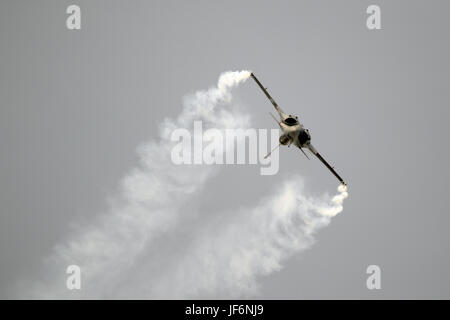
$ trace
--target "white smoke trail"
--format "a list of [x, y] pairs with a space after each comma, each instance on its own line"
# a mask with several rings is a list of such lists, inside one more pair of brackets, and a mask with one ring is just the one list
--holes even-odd
[[[138, 148], [142, 164], [133, 170], [123, 179], [121, 196], [112, 200], [110, 212], [99, 217], [92, 223], [86, 226], [79, 226], [66, 244], [56, 246], [55, 252], [46, 263], [49, 275], [52, 279], [36, 286], [33, 294], [39, 297], [64, 297], [68, 292], [64, 280], [65, 274], [60, 270], [65, 270], [65, 266], [75, 264], [81, 267], [83, 275], [83, 289], [78, 293], [83, 297], [95, 297], [110, 296], [113, 289], [127, 272], [142, 251], [151, 241], [172, 229], [180, 219], [181, 208], [191, 196], [200, 190], [218, 167], [208, 166], [178, 166], [171, 163], [170, 152], [174, 144], [170, 139], [170, 135], [174, 128], [192, 128], [193, 120], [202, 120], [205, 125], [219, 129], [232, 128], [244, 128], [249, 126], [249, 117], [239, 112], [238, 106], [232, 104], [230, 90], [247, 79], [251, 74], [247, 71], [223, 73], [219, 78], [218, 85], [206, 91], [200, 91], [184, 99], [182, 113], [174, 120], [166, 118], [160, 128], [160, 141], [152, 141]], [[61, 277], [54, 278], [58, 273]]]
[[225, 212], [214, 219], [204, 222], [198, 230], [195, 238], [184, 251], [173, 260], [177, 263], [167, 264], [163, 274], [151, 279], [152, 287], [146, 293], [149, 297], [181, 298], [227, 298], [250, 297], [259, 294], [258, 279], [281, 269], [284, 261], [300, 251], [308, 248], [313, 244], [315, 231], [329, 224], [331, 218], [343, 210], [342, 203], [348, 195], [345, 187], [339, 187], [339, 193], [330, 200], [330, 196], [325, 196], [321, 199], [308, 196], [300, 177], [295, 176], [283, 182], [279, 192], [263, 200], [254, 207], [241, 209], [236, 212]]
[[[248, 79], [251, 74], [247, 71], [223, 73], [220, 77], [217, 86], [206, 91], [200, 91], [185, 99], [183, 110], [176, 120], [166, 119], [161, 127], [159, 141], [152, 141], [140, 147], [141, 164], [123, 179], [121, 196], [111, 201], [111, 208], [109, 212], [98, 217], [90, 225], [79, 226], [66, 243], [56, 246], [54, 254], [46, 262], [48, 277], [34, 287], [31, 293], [34, 298], [112, 298], [116, 297], [131, 298], [239, 297], [258, 293], [257, 278], [268, 274], [281, 268], [281, 263], [295, 253], [310, 246], [315, 231], [329, 223], [330, 219], [342, 210], [342, 203], [347, 194], [345, 189], [329, 201], [304, 196], [303, 185], [296, 180], [289, 180], [284, 183], [281, 193], [266, 199], [253, 208], [243, 209], [214, 218], [209, 215], [202, 216], [200, 225], [193, 227], [187, 240], [182, 243], [178, 240], [197, 213], [189, 208], [189, 200], [196, 197], [206, 183], [220, 167], [203, 165], [177, 166], [172, 164], [170, 154], [173, 144], [170, 140], [170, 133], [177, 128], [191, 128], [194, 120], [202, 120], [205, 126], [219, 128], [249, 128], [249, 116], [240, 112], [238, 107], [232, 103], [231, 89]], [[65, 285], [65, 267], [72, 264], [80, 265], [82, 272], [82, 291], [68, 291]]]

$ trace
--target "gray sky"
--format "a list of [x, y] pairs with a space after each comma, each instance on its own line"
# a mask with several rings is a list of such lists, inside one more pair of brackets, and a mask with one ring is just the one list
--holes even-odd
[[[448, 127], [450, 94], [448, 87], [450, 73], [448, 32], [450, 25], [447, 17], [450, 5], [447, 1], [346, 1], [345, 5], [334, 1], [152, 1], [76, 1], [82, 11], [82, 30], [66, 30], [66, 8], [73, 1], [3, 1], [0, 5], [0, 151], [0, 298], [26, 296], [26, 289], [47, 273], [42, 260], [52, 252], [53, 245], [64, 242], [74, 223], [90, 223], [98, 213], [108, 211], [107, 199], [116, 194], [122, 177], [137, 164], [136, 146], [157, 137], [157, 127], [162, 118], [179, 115], [184, 95], [213, 86], [222, 71], [252, 69], [283, 109], [298, 116], [311, 133], [314, 145], [348, 182], [350, 195], [341, 214], [334, 218], [329, 226], [319, 231], [313, 247], [289, 259], [281, 270], [259, 280], [262, 298], [364, 298], [450, 298], [448, 204], [445, 194], [449, 173]], [[298, 151], [283, 149], [280, 153], [281, 170], [277, 176], [260, 176], [257, 166], [228, 167], [210, 182], [200, 197], [194, 199], [202, 210], [217, 214], [252, 205], [279, 183], [282, 177], [299, 174], [306, 180], [308, 190], [313, 193], [334, 192], [337, 184], [333, 176], [316, 160], [307, 161]], [[268, 114], [272, 107], [253, 82], [247, 81], [234, 94], [251, 115], [253, 124], [259, 128], [274, 128], [274, 123]], [[367, 6], [373, 2], [381, 6], [382, 31], [369, 31], [365, 24]], [[380, 265], [382, 273], [382, 290], [366, 289], [366, 267], [372, 264]], [[19, 281], [23, 291], [15, 290]]]

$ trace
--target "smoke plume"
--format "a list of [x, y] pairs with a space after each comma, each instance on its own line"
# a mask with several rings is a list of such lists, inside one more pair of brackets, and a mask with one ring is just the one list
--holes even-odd
[[[201, 193], [207, 181], [215, 176], [221, 166], [196, 165], [184, 166], [174, 165], [169, 157], [174, 144], [170, 139], [171, 132], [179, 127], [191, 129], [195, 120], [202, 120], [204, 125], [222, 130], [233, 128], [246, 128], [250, 126], [250, 117], [232, 100], [231, 90], [249, 78], [250, 71], [236, 72], [226, 72], [221, 75], [216, 86], [189, 96], [184, 99], [182, 111], [176, 119], [165, 119], [160, 128], [159, 139], [141, 145], [138, 149], [140, 164], [129, 172], [122, 181], [119, 195], [110, 200], [110, 210], [98, 216], [88, 224], [79, 224], [64, 243], [56, 245], [52, 253], [45, 261], [46, 275], [31, 288], [32, 298], [193, 298], [248, 297], [258, 294], [259, 278], [281, 269], [284, 261], [298, 252], [311, 246], [316, 231], [329, 223], [331, 218], [343, 210], [343, 201], [348, 195], [344, 187], [340, 187], [336, 196], [309, 197], [299, 176], [278, 183], [283, 187], [253, 206], [213, 216], [189, 208], [190, 201]], [[66, 267], [73, 264], [80, 266], [82, 273], [82, 289], [70, 291], [66, 288]], [[186, 228], [191, 232], [186, 237]], [[21, 288], [29, 293], [30, 288]], [[183, 236], [186, 241], [179, 241]]]

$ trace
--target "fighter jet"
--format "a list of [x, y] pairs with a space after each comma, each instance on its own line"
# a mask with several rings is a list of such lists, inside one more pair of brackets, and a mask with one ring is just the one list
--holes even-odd
[[272, 152], [282, 145], [286, 145], [289, 147], [292, 143], [299, 148], [308, 159], [309, 159], [303, 149], [307, 149], [319, 159], [334, 175], [343, 185], [347, 185], [344, 181], [337, 173], [332, 166], [330, 166], [311, 144], [311, 136], [308, 129], [307, 129], [298, 121], [298, 117], [285, 113], [277, 104], [267, 91], [267, 90], [256, 77], [252, 72], [251, 76], [262, 90], [273, 105], [279, 116], [279, 120], [271, 113], [271, 115], [281, 128], [282, 134], [279, 139], [279, 145], [266, 155], [266, 159]]

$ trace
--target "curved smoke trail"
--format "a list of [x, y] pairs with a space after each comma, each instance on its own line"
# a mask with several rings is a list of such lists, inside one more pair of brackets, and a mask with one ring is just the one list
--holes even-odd
[[[223, 214], [219, 220], [205, 218], [203, 224], [197, 227], [191, 239], [183, 244], [170, 242], [197, 213], [186, 209], [189, 201], [201, 191], [207, 181], [213, 177], [220, 167], [203, 165], [179, 166], [172, 164], [170, 153], [174, 143], [170, 141], [170, 133], [178, 127], [192, 129], [194, 120], [202, 120], [205, 126], [221, 129], [246, 128], [250, 126], [250, 116], [241, 112], [232, 99], [231, 90], [250, 77], [249, 71], [223, 73], [220, 77], [217, 86], [205, 91], [200, 91], [185, 99], [182, 112], [176, 119], [165, 119], [160, 129], [159, 141], [152, 141], [139, 148], [141, 163], [122, 180], [121, 195], [112, 201], [110, 211], [98, 216], [91, 224], [77, 227], [65, 243], [55, 246], [53, 254], [46, 261], [47, 275], [32, 288], [31, 293], [34, 298], [140, 298], [231, 297], [248, 296], [258, 292], [257, 278], [280, 269], [283, 261], [297, 252], [310, 246], [316, 230], [328, 224], [331, 218], [342, 210], [342, 203], [347, 194], [345, 189], [340, 189], [338, 195], [328, 201], [305, 196], [303, 186], [297, 179], [284, 181], [281, 193], [263, 200], [253, 208], [242, 209], [232, 214]], [[65, 267], [72, 264], [79, 265], [82, 271], [82, 290], [69, 291], [66, 287]]]
[[300, 251], [308, 248], [313, 244], [315, 232], [329, 224], [330, 219], [343, 210], [342, 203], [348, 195], [345, 187], [339, 187], [339, 193], [331, 199], [325, 197], [321, 199], [308, 196], [300, 177], [294, 176], [282, 182], [279, 193], [261, 200], [255, 207], [241, 209], [237, 212], [225, 212], [217, 218], [204, 224], [194, 240], [185, 251], [176, 258], [177, 264], [170, 264], [162, 276], [154, 279], [152, 288], [149, 292], [149, 297], [186, 298], [225, 298], [250, 297], [258, 294], [259, 288], [258, 279], [281, 269], [284, 261]]

